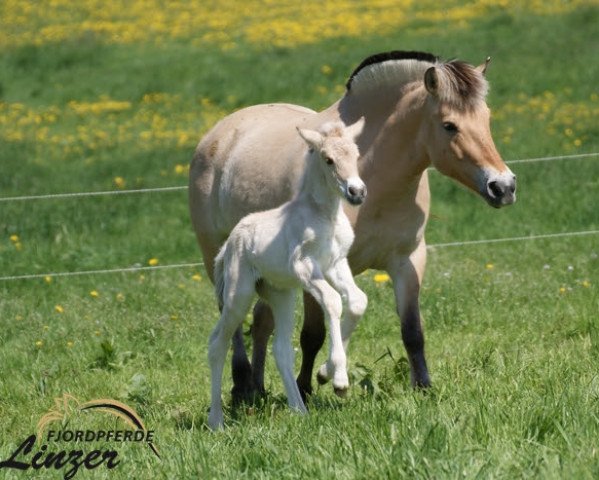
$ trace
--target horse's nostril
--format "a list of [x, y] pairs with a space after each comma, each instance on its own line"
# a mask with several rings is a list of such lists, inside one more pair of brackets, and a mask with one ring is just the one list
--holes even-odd
[[498, 198], [502, 197], [504, 194], [504, 190], [500, 184], [496, 181], [492, 181], [488, 183], [488, 187], [489, 191], [493, 197]]
[[348, 190], [350, 195], [355, 196], [358, 194], [358, 189], [354, 186], [349, 186]]

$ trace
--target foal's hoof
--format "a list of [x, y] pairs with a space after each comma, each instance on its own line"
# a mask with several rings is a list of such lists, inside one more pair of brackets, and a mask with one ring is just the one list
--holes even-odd
[[316, 376], [317, 381], [319, 385], [323, 385], [329, 382], [330, 378], [318, 372]]
[[334, 387], [334, 392], [337, 396], [341, 398], [345, 398], [347, 396], [348, 388], [349, 387], [339, 387], [341, 388]]

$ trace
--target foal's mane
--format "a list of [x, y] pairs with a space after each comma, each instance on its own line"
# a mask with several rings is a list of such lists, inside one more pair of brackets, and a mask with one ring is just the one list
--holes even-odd
[[460, 60], [452, 60], [445, 63], [436, 56], [429, 53], [414, 51], [391, 51], [373, 55], [364, 59], [352, 73], [346, 84], [347, 94], [351, 92], [376, 91], [389, 87], [398, 92], [401, 86], [416, 81], [424, 81], [424, 73], [431, 67], [436, 67], [439, 83], [438, 94], [439, 100], [451, 104], [460, 109], [471, 108], [484, 100], [488, 91], [488, 84], [483, 74], [473, 66]]

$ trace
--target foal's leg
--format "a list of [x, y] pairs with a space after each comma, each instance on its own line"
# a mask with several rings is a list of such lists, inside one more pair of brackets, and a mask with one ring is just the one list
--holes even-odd
[[294, 362], [294, 353], [292, 345], [292, 338], [294, 327], [294, 316], [295, 294], [295, 290], [280, 290], [270, 287], [263, 289], [260, 293], [271, 306], [275, 321], [274, 337], [273, 344], [273, 353], [286, 391], [289, 407], [302, 413], [306, 413], [307, 411], [294, 378], [293, 372]]
[[224, 297], [225, 299], [223, 309], [218, 323], [210, 337], [208, 356], [211, 372], [211, 405], [208, 420], [209, 427], [213, 429], [222, 428], [224, 421], [221, 396], [222, 388], [222, 376], [228, 347], [235, 331], [242, 323], [254, 297], [254, 281], [251, 275], [244, 276], [242, 272], [233, 285], [227, 286]]
[[297, 384], [305, 402], [307, 396], [312, 394], [311, 378], [316, 356], [324, 342], [326, 334], [324, 319], [324, 313], [319, 303], [309, 293], [304, 292], [303, 296], [304, 310], [304, 321], [301, 333], [300, 342], [302, 353], [302, 360], [300, 372], [297, 378]]
[[426, 262], [426, 246], [423, 240], [415, 251], [408, 257], [396, 257], [389, 267], [388, 272], [393, 280], [397, 311], [401, 320], [401, 330], [403, 342], [408, 355], [410, 365], [412, 387], [430, 387], [430, 380], [424, 352], [424, 336], [421, 323], [419, 305], [419, 292]]
[[317, 301], [322, 307], [325, 313], [325, 317], [328, 322], [330, 339], [329, 358], [332, 370], [331, 374], [335, 391], [338, 395], [343, 395], [349, 386], [349, 382], [346, 367], [346, 358], [341, 335], [340, 319], [342, 311], [342, 302], [341, 297], [337, 292], [324, 278], [316, 276], [312, 278], [303, 286]]
[[[326, 277], [340, 294], [343, 301], [343, 321], [341, 325], [341, 334], [344, 350], [347, 356], [349, 340], [356, 327], [359, 320], [363, 315], [366, 309], [368, 302], [367, 296], [356, 284], [346, 258], [339, 262], [327, 273]], [[330, 380], [333, 373], [331, 359], [330, 359], [320, 367], [317, 377], [319, 383], [323, 384]]]

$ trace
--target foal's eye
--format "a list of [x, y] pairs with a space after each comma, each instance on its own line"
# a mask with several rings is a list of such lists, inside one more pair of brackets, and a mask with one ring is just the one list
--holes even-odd
[[326, 162], [329, 166], [334, 164], [334, 160], [331, 157], [327, 156], [326, 155], [325, 160]]
[[449, 133], [457, 133], [458, 131], [458, 127], [452, 122], [444, 122], [443, 125], [444, 130], [448, 132]]

